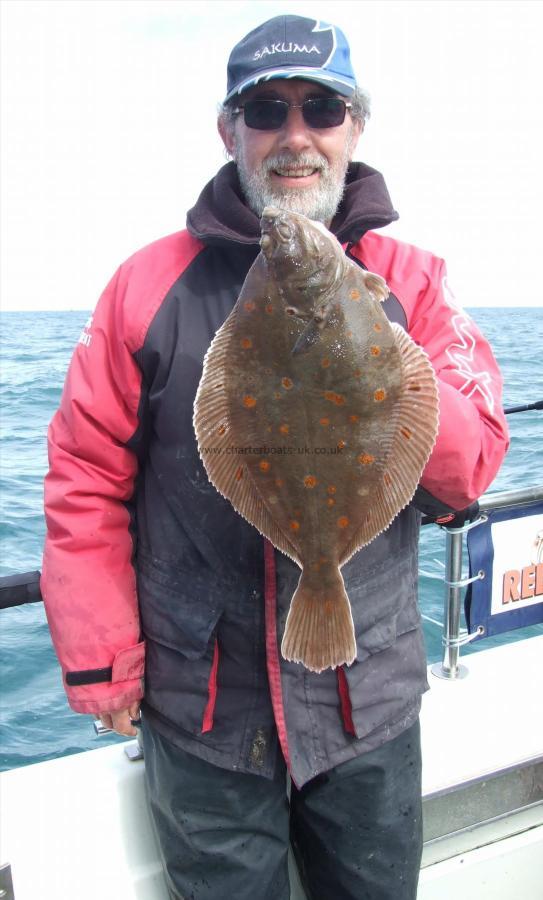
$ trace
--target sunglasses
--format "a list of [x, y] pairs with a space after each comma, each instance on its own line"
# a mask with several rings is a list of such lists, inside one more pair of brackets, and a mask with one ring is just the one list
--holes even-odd
[[300, 105], [290, 104], [285, 100], [267, 99], [247, 100], [244, 105], [237, 107], [232, 111], [236, 114], [243, 112], [245, 125], [250, 128], [265, 131], [279, 130], [286, 122], [288, 114], [290, 108], [301, 109], [305, 124], [311, 128], [320, 129], [335, 127], [342, 125], [345, 119], [346, 110], [351, 108], [352, 104], [346, 102], [341, 99], [332, 97], [320, 97], [306, 100]]

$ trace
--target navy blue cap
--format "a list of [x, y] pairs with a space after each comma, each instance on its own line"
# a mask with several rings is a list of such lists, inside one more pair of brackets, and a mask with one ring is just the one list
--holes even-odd
[[344, 96], [352, 96], [356, 82], [350, 59], [349, 45], [342, 31], [337, 27], [321, 21], [293, 15], [284, 15], [268, 20], [245, 36], [233, 49], [230, 55], [227, 68], [227, 91], [225, 102], [260, 82], [274, 79], [301, 78], [319, 83]]

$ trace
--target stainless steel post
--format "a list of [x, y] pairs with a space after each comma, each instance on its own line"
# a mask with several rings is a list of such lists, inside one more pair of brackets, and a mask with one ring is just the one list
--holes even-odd
[[463, 533], [447, 531], [446, 542], [446, 573], [444, 607], [444, 632], [443, 636], [444, 652], [441, 676], [452, 679], [465, 675], [465, 668], [459, 665], [459, 647], [457, 642], [460, 634], [460, 617], [461, 611], [462, 589], [458, 584], [462, 579]]
[[463, 531], [449, 531], [445, 529], [447, 535], [445, 551], [445, 591], [443, 615], [443, 662], [432, 665], [432, 674], [450, 681], [460, 678], [464, 678], [468, 673], [467, 668], [459, 664], [460, 648], [458, 642], [460, 635], [460, 617], [462, 598], [462, 555], [464, 535]]

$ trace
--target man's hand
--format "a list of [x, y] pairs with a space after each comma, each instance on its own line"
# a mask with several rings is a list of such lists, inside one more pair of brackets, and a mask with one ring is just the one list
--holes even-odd
[[127, 709], [110, 712], [101, 713], [99, 717], [104, 727], [114, 730], [117, 733], [124, 736], [137, 736], [137, 729], [131, 724], [131, 719], [138, 720], [140, 716], [140, 705], [139, 701], [134, 701]]

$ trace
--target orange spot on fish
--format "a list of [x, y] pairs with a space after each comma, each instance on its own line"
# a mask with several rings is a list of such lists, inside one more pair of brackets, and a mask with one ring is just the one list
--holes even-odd
[[283, 479], [279, 478], [276, 478], [275, 480], [275, 484], [278, 488], [282, 487], [284, 483]]
[[328, 485], [327, 489], [327, 493], [331, 494], [335, 494], [337, 490], [336, 486], [334, 485]]
[[281, 379], [282, 386], [287, 390], [289, 390], [293, 387], [293, 383], [291, 379], [287, 377], [285, 377]]
[[376, 332], [381, 332], [382, 330], [382, 325], [378, 323], [374, 323], [373, 327]]
[[241, 479], [243, 475], [243, 467], [241, 466], [236, 470], [235, 477], [237, 481], [241, 480]]
[[262, 472], [266, 472], [270, 470], [271, 466], [269, 462], [265, 460], [261, 460], [259, 463], [259, 467]]
[[340, 440], [337, 445], [336, 444], [338, 450], [341, 450], [345, 448], [346, 444], [346, 442], [342, 440]]
[[326, 357], [321, 360], [321, 365], [323, 368], [327, 368], [329, 367], [331, 362], [329, 358], [327, 357]]
[[244, 349], [250, 349], [252, 346], [252, 342], [251, 338], [246, 337], [241, 339], [241, 347]]
[[357, 368], [356, 370], [355, 368], [353, 375], [357, 378], [361, 377], [362, 373], [361, 369]]
[[226, 431], [226, 427], [225, 425], [221, 425], [217, 430], [219, 435], [223, 435]]
[[402, 435], [407, 439], [411, 439], [412, 434], [411, 430], [403, 426], [400, 430]]
[[308, 475], [304, 477], [304, 483], [305, 487], [309, 488], [313, 488], [317, 485], [317, 480], [315, 476], [311, 475]]
[[319, 420], [320, 422], [320, 424], [324, 426], [328, 426], [330, 423], [330, 419], [327, 417], [323, 417]]
[[300, 527], [300, 523], [296, 520], [291, 520], [290, 523], [290, 530], [294, 532], [295, 532], [299, 531]]
[[358, 462], [364, 465], [371, 465], [375, 461], [375, 457], [370, 454], [365, 453], [358, 456]]
[[341, 516], [337, 521], [337, 523], [338, 527], [342, 529], [346, 528], [349, 524], [349, 518], [345, 516]]
[[386, 485], [389, 486], [391, 485], [392, 481], [391, 476], [387, 473], [385, 472], [383, 476], [383, 480]]
[[371, 355], [375, 356], [379, 356], [381, 352], [381, 348], [377, 345], [373, 345], [370, 347], [370, 351]]
[[359, 421], [359, 416], [355, 414], [351, 414], [349, 417], [349, 421], [352, 423], [355, 423]]
[[274, 398], [276, 399], [280, 399], [281, 397], [282, 396], [280, 392], [276, 391], [274, 393]]
[[334, 503], [336, 502], [334, 498], [330, 497], [328, 498], [327, 499], [327, 504], [330, 508], [331, 507], [336, 504]]
[[324, 606], [325, 613], [328, 615], [331, 615], [333, 611], [334, 605], [333, 601], [329, 599], [325, 601]]
[[268, 314], [272, 314], [273, 312], [273, 305], [271, 304], [267, 304], [265, 307], [265, 312]]
[[251, 395], [245, 395], [243, 399], [243, 403], [244, 407], [248, 408], [252, 408], [256, 405], [256, 401], [257, 402], [255, 397]]
[[279, 426], [279, 429], [280, 433], [285, 434], [285, 435], [289, 433], [289, 425], [285, 423], [284, 423]]
[[374, 392], [374, 400], [377, 402], [382, 402], [386, 397], [386, 391], [383, 389], [379, 389]]
[[252, 301], [247, 301], [244, 303], [244, 307], [247, 312], [251, 312], [255, 310], [256, 308], [256, 304]]
[[352, 289], [354, 290], [351, 290], [349, 295], [351, 300], [355, 301], [359, 301], [361, 297], [361, 292], [356, 289]]
[[332, 402], [336, 405], [344, 405], [346, 401], [344, 396], [335, 392], [331, 391], [325, 391], [324, 394], [325, 399]]
[[353, 334], [352, 330], [347, 330], [346, 333], [347, 337], [351, 338], [353, 335]]

